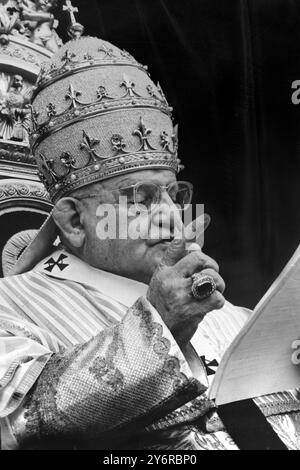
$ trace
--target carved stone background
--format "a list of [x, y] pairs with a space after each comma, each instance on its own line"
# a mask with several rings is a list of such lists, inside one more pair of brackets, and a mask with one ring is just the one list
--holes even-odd
[[38, 229], [52, 207], [45, 189], [39, 181], [35, 161], [30, 151], [28, 131], [30, 127], [30, 118], [31, 112], [30, 101], [33, 87], [40, 72], [42, 65], [49, 60], [60, 45], [61, 41], [56, 32], [58, 22], [51, 13], [52, 9], [57, 5], [58, 0], [50, 0], [46, 2], [39, 0], [0, 0], [0, 222], [1, 226], [0, 237], [0, 253], [6, 243], [15, 233], [29, 229]]
[[12, 199], [19, 199], [24, 203], [24, 197], [41, 203], [45, 208], [48, 204], [51, 209], [51, 204], [46, 191], [43, 186], [39, 183], [30, 183], [26, 181], [18, 180], [2, 180], [0, 183], [0, 216], [1, 214], [1, 203], [5, 201], [6, 202]]
[[[27, 180], [9, 178], [0, 180], [0, 222], [1, 226], [0, 237], [0, 254], [8, 241], [17, 233], [27, 230], [38, 229], [41, 225], [51, 210], [52, 206], [46, 191], [41, 183]], [[0, 277], [2, 274], [2, 268], [0, 265]]]
[[[9, 143], [0, 141], [0, 160], [4, 160], [29, 165], [35, 167], [35, 160], [30, 151], [29, 147], [25, 146], [19, 146], [16, 144]], [[0, 163], [0, 169], [1, 167], [1, 161]]]

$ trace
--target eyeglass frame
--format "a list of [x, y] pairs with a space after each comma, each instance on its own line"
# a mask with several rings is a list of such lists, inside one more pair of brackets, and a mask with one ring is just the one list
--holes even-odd
[[[188, 205], [190, 204], [193, 196], [193, 190], [194, 188], [192, 183], [187, 181], [177, 181], [177, 180], [166, 186], [151, 182], [146, 182], [142, 181], [138, 182], [133, 185], [128, 186], [110, 190], [110, 192], [119, 192], [124, 190], [133, 189], [133, 197], [134, 201], [133, 203], [140, 213], [140, 206], [144, 204], [136, 203], [136, 195], [137, 189], [140, 185], [145, 184], [150, 184], [159, 188], [160, 194], [159, 202], [164, 189], [167, 193], [171, 185], [180, 183], [184, 183], [189, 187], [191, 193], [189, 202], [186, 204]], [[99, 194], [95, 193], [91, 193], [81, 197], [75, 197], [75, 199], [79, 200], [99, 197]], [[179, 211], [183, 211], [186, 209], [177, 207]], [[159, 206], [160, 202], [153, 204]], [[149, 212], [149, 209], [145, 209], [147, 210], [143, 212]]]

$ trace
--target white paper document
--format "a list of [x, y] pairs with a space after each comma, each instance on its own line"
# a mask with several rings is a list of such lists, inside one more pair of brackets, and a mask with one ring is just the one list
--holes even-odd
[[300, 387], [300, 245], [285, 268], [256, 307], [248, 322], [226, 352], [219, 366], [210, 390], [210, 398], [215, 399], [218, 405], [224, 404], [277, 392], [289, 390]]

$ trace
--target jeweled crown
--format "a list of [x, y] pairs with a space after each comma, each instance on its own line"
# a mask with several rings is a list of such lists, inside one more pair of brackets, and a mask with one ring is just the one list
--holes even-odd
[[103, 40], [90, 37], [81, 37], [67, 43], [54, 56], [52, 62], [42, 69], [33, 95], [31, 145], [37, 161], [40, 176], [54, 202], [78, 188], [117, 175], [143, 169], [163, 168], [178, 172], [181, 166], [177, 156], [178, 143], [177, 128], [173, 126], [170, 107], [159, 84], [155, 85], [151, 80], [146, 67], [140, 64], [128, 53]]

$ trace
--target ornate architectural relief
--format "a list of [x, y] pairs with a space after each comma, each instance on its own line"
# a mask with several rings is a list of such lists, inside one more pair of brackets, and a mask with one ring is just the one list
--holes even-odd
[[6, 182], [5, 184], [0, 184], [0, 201], [15, 198], [28, 198], [49, 201], [49, 197], [46, 191], [40, 183], [28, 183], [23, 181], [17, 184], [15, 181], [11, 183]]
[[[4, 261], [2, 273], [0, 267], [0, 275], [7, 275], [9, 270], [5, 268], [9, 258], [9, 267], [13, 267], [21, 251], [15, 250], [16, 246], [25, 248], [30, 242], [32, 230], [28, 230], [28, 220], [36, 227], [41, 221], [41, 217], [51, 211], [52, 205], [47, 192], [42, 184], [38, 180], [36, 162], [30, 150], [28, 134], [30, 117], [37, 117], [30, 103], [35, 84], [41, 69], [47, 63], [62, 44], [56, 32], [58, 21], [54, 18], [52, 11], [59, 1], [64, 5], [62, 9], [70, 16], [70, 25], [67, 34], [72, 38], [80, 37], [84, 31], [84, 27], [75, 19], [75, 13], [79, 10], [68, 0], [0, 0], [0, 222], [1, 226], [0, 243], [0, 252], [4, 252]], [[73, 156], [66, 151], [61, 157], [61, 163], [65, 169], [73, 167], [75, 163]], [[49, 103], [48, 110], [49, 121], [57, 115], [55, 105]], [[14, 217], [17, 221], [16, 229], [20, 230], [23, 223], [25, 231], [13, 235], [11, 230], [14, 225]], [[107, 94], [103, 89], [99, 88], [99, 98], [107, 99]], [[22, 221], [23, 213], [30, 214], [30, 219]], [[51, 168], [51, 158], [46, 164]], [[66, 57], [66, 63], [73, 59]], [[72, 93], [70, 89], [70, 99], [72, 104]]]
[[10, 140], [18, 142], [23, 142], [28, 144], [28, 134], [26, 129], [29, 127], [30, 115], [30, 109], [29, 105], [31, 92], [30, 88], [24, 84], [24, 80], [21, 75], [17, 74], [10, 76], [2, 72], [0, 75], [0, 139], [5, 141]]
[[35, 44], [46, 48], [52, 52], [56, 52], [61, 44], [61, 41], [56, 32], [58, 22], [50, 11], [57, 5], [57, 0], [37, 0], [33, 1], [29, 0], [2, 0], [0, 7], [0, 41], [2, 45], [8, 44], [10, 40], [9, 35], [14, 35], [28, 40]]
[[[35, 161], [30, 152], [29, 145], [28, 131], [31, 115], [30, 101], [33, 88], [42, 64], [49, 60], [52, 55], [62, 43], [56, 32], [58, 22], [51, 12], [56, 5], [58, 0], [0, 0], [0, 161], [11, 162], [17, 173], [18, 168], [15, 164], [33, 167]], [[1, 176], [1, 164], [0, 166], [0, 178]]]
[[20, 163], [32, 166], [36, 164], [35, 160], [27, 147], [14, 145], [9, 145], [7, 142], [3, 144], [0, 140], [0, 160], [5, 161]]
[[[41, 217], [50, 212], [52, 206], [47, 193], [43, 186], [38, 180], [36, 162], [30, 150], [28, 134], [29, 124], [32, 112], [30, 102], [32, 91], [42, 65], [49, 61], [53, 54], [62, 43], [56, 32], [58, 24], [52, 13], [52, 9], [56, 6], [57, 0], [0, 0], [0, 222], [1, 226], [0, 243], [0, 254], [7, 241], [12, 235], [13, 220], [16, 219], [16, 230], [22, 228], [24, 212], [29, 214], [33, 224], [40, 223]], [[28, 230], [28, 220], [24, 220], [24, 229]], [[3, 275], [7, 273], [3, 268]], [[7, 222], [9, 216], [11, 222]]]

